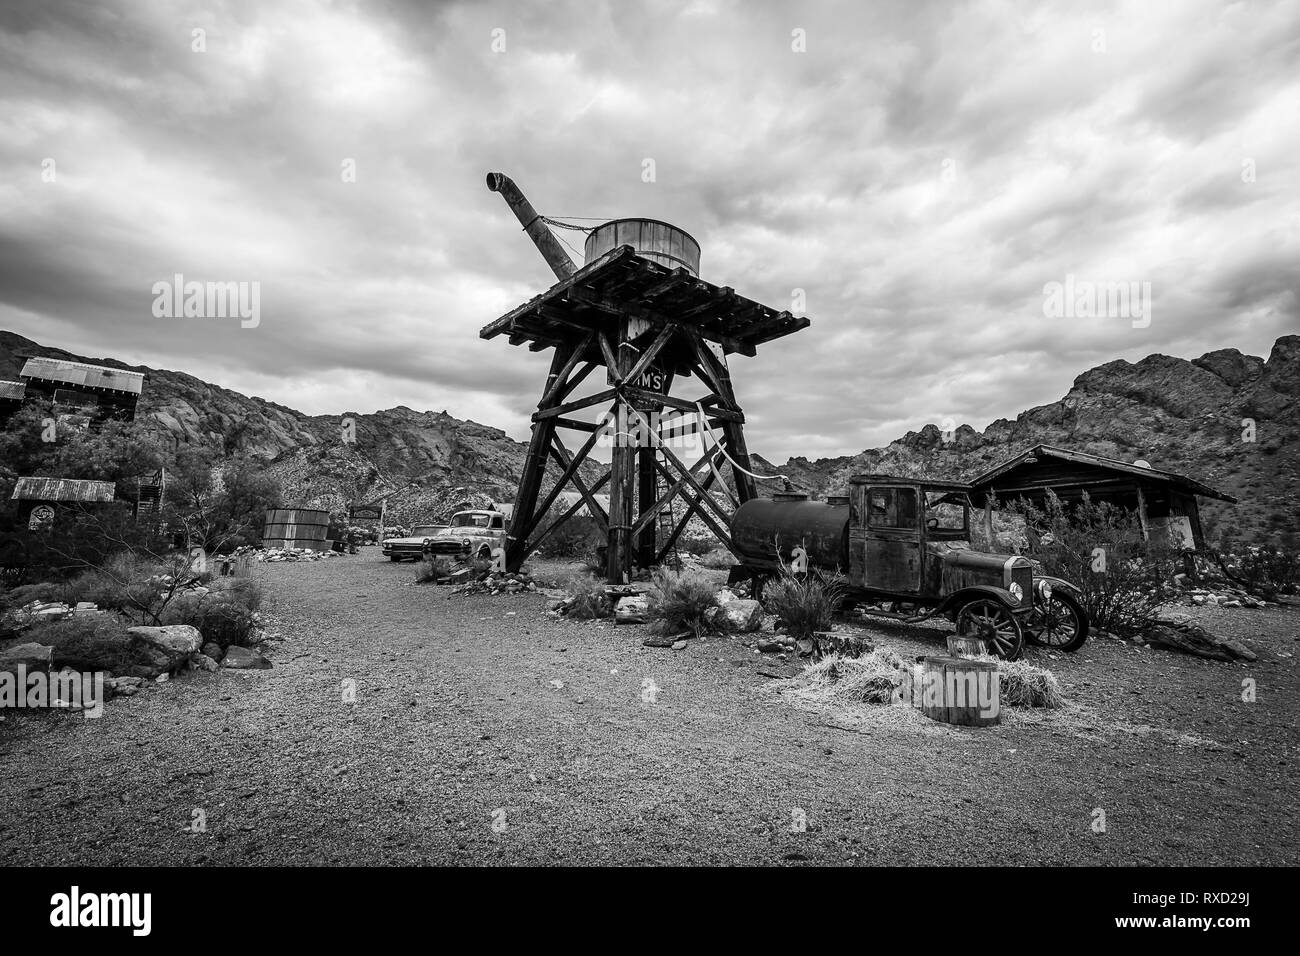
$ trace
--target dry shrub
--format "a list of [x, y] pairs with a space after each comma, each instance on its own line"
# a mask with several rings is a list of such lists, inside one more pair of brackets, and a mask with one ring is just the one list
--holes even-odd
[[660, 568], [653, 575], [651, 588], [647, 595], [649, 614], [657, 629], [664, 633], [675, 633], [689, 629], [697, 637], [707, 629], [705, 615], [708, 610], [719, 605], [714, 584], [698, 572], [686, 571], [680, 573]]
[[738, 563], [735, 557], [724, 548], [714, 548], [702, 556], [699, 561], [700, 566], [708, 569], [719, 570], [729, 569]]
[[845, 579], [839, 572], [825, 573], [812, 572], [802, 577], [784, 572], [764, 586], [763, 597], [764, 608], [776, 616], [787, 632], [796, 639], [812, 639], [815, 633], [829, 630], [845, 588]]
[[118, 675], [128, 675], [133, 667], [147, 662], [138, 659], [125, 625], [116, 615], [106, 613], [80, 616], [36, 625], [27, 631], [25, 638], [51, 647], [54, 668], [68, 666], [80, 671], [108, 671]]
[[606, 595], [604, 582], [594, 577], [589, 576], [575, 575], [568, 580], [564, 588], [571, 596], [565, 612], [568, 617], [579, 619], [593, 619], [611, 616], [612, 609]]
[[1104, 502], [1094, 503], [1085, 492], [1080, 502], [1066, 506], [1050, 490], [1042, 510], [1022, 499], [1007, 507], [1007, 511], [1024, 517], [1029, 548], [1027, 555], [1039, 561], [1042, 572], [1062, 578], [1081, 587], [1080, 601], [1093, 627], [1124, 636], [1147, 630], [1160, 606], [1173, 597], [1172, 576], [1179, 568], [1179, 554], [1155, 536], [1145, 541], [1138, 513]]

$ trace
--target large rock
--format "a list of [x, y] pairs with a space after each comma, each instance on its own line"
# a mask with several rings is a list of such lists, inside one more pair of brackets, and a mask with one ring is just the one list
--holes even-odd
[[220, 646], [212, 642], [208, 642], [203, 645], [201, 649], [201, 653], [206, 656], [217, 662], [221, 661], [225, 653]]
[[6, 671], [16, 675], [20, 666], [24, 668], [26, 673], [51, 670], [53, 647], [32, 642], [12, 646], [0, 652], [0, 671]]
[[1201, 657], [1225, 661], [1243, 660], [1254, 661], [1258, 658], [1255, 653], [1235, 640], [1215, 635], [1199, 624], [1189, 620], [1183, 615], [1167, 615], [1143, 634], [1143, 638], [1153, 647], [1179, 651]]
[[721, 629], [738, 633], [746, 633], [759, 630], [763, 626], [764, 614], [761, 603], [751, 599], [733, 598], [720, 606], [714, 620]]
[[188, 663], [192, 655], [199, 651], [202, 641], [201, 633], [193, 625], [139, 626], [128, 628], [127, 632], [137, 661], [128, 673], [132, 676], [153, 678], [163, 673], [171, 673]]
[[647, 599], [642, 595], [624, 597], [620, 599], [615, 609], [615, 618], [617, 624], [630, 624], [643, 623], [647, 620], [648, 610]]
[[228, 649], [221, 665], [231, 669], [270, 669], [273, 665], [269, 660], [257, 652], [240, 646], [232, 645]]

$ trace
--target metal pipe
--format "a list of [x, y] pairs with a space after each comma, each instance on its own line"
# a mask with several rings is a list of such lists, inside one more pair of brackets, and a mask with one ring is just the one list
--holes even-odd
[[576, 267], [561, 245], [531, 204], [508, 176], [498, 172], [491, 172], [485, 177], [489, 190], [501, 194], [558, 279], [566, 279], [576, 271]]

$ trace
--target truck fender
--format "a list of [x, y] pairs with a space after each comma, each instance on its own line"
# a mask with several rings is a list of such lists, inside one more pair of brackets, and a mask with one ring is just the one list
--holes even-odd
[[971, 585], [954, 592], [945, 598], [941, 604], [931, 612], [931, 616], [950, 612], [973, 600], [980, 599], [990, 599], [1002, 604], [1014, 613], [1028, 613], [1032, 608], [1032, 596], [1027, 595], [1027, 599], [1023, 604], [1017, 603], [1007, 589], [990, 585]]

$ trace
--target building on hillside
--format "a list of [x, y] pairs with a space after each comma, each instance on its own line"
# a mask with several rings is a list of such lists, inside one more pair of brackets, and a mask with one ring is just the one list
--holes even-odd
[[143, 389], [144, 374], [136, 372], [53, 358], [34, 357], [27, 359], [19, 375], [25, 388], [25, 399], [40, 397], [53, 403], [56, 414], [83, 417], [95, 423], [111, 419], [129, 421], [134, 419], [137, 404]]
[[1079, 502], [1085, 493], [1095, 502], [1105, 502], [1137, 512], [1147, 539], [1156, 534], [1166, 534], [1171, 544], [1187, 549], [1203, 550], [1205, 541], [1199, 514], [1198, 497], [1211, 498], [1235, 504], [1237, 499], [1189, 477], [1151, 467], [1147, 462], [1130, 462], [1038, 444], [973, 479], [970, 494], [973, 503], [987, 511], [994, 500], [1005, 503], [1023, 498], [1041, 509], [1050, 490], [1066, 505]]
[[21, 382], [5, 381], [0, 380], [0, 421], [4, 420], [20, 408], [25, 398], [26, 388], [25, 384]]
[[10, 499], [18, 503], [20, 521], [32, 528], [54, 521], [60, 508], [77, 508], [113, 502], [116, 498], [116, 486], [114, 482], [91, 480], [42, 477], [19, 477]]

